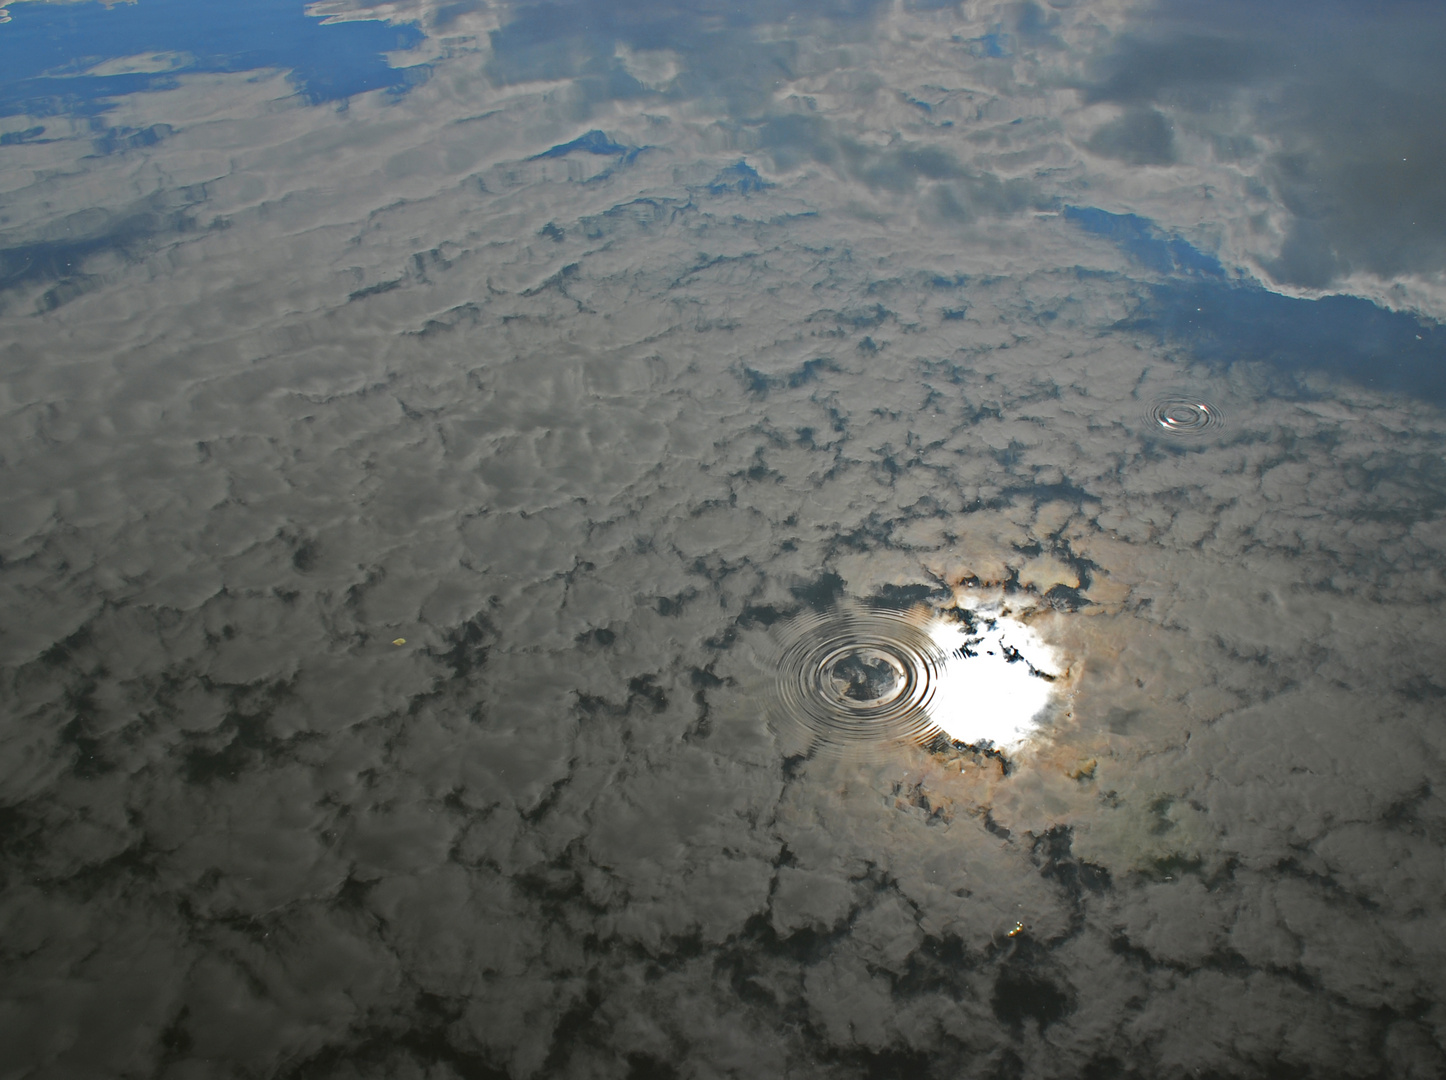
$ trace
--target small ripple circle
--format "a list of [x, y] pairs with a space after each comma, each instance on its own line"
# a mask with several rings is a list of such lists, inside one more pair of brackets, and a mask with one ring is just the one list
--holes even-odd
[[928, 738], [935, 731], [929, 710], [949, 655], [906, 613], [870, 608], [841, 608], [802, 614], [781, 627], [777, 639], [777, 673], [770, 708], [770, 721], [794, 736], [802, 736], [811, 748], [845, 748]]
[[1196, 435], [1218, 428], [1223, 422], [1223, 415], [1217, 406], [1198, 397], [1172, 396], [1155, 401], [1149, 408], [1147, 418], [1152, 428], [1171, 435]]

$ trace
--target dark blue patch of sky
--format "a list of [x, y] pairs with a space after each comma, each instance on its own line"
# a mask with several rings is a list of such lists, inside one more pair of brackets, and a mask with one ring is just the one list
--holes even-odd
[[1386, 310], [1363, 298], [1336, 294], [1315, 300], [1285, 296], [1259, 287], [1202, 279], [1152, 286], [1145, 304], [1120, 327], [1150, 333], [1183, 346], [1197, 359], [1222, 368], [1238, 361], [1263, 362], [1290, 372], [1319, 371], [1382, 391], [1406, 395], [1441, 405], [1446, 404], [1446, 330], [1405, 313]]
[[573, 153], [586, 153], [595, 155], [620, 157], [626, 163], [630, 162], [645, 148], [627, 146], [615, 142], [603, 131], [594, 129], [567, 143], [556, 145], [541, 153], [534, 156], [531, 160], [563, 157]]
[[1065, 218], [1088, 232], [1112, 240], [1125, 253], [1144, 266], [1163, 273], [1184, 273], [1219, 277], [1224, 276], [1224, 268], [1215, 257], [1199, 250], [1184, 239], [1165, 233], [1147, 219], [1133, 214], [1114, 214], [1095, 208], [1070, 206], [1064, 209]]
[[720, 195], [734, 193], [746, 195], [773, 187], [772, 183], [763, 180], [759, 173], [744, 160], [740, 160], [733, 165], [722, 170], [709, 185], [707, 190], [713, 195]]
[[1387, 310], [1364, 298], [1337, 294], [1314, 299], [1285, 296], [1250, 281], [1228, 279], [1219, 261], [1140, 216], [1113, 214], [1098, 209], [1069, 207], [1064, 216], [1089, 232], [1106, 237], [1143, 266], [1171, 275], [1171, 280], [1150, 285], [1144, 304], [1118, 327], [1151, 334], [1162, 341], [1185, 347], [1194, 358], [1220, 368], [1236, 362], [1263, 362], [1289, 372], [1319, 371], [1379, 390], [1446, 404], [1446, 329], [1407, 313]]
[[[0, 115], [96, 114], [106, 110], [110, 99], [130, 93], [175, 87], [177, 75], [185, 71], [238, 72], [260, 69], [290, 70], [300, 93], [314, 103], [339, 100], [376, 88], [404, 92], [423, 72], [419, 69], [390, 67], [383, 53], [414, 48], [425, 36], [418, 27], [370, 21], [326, 24], [305, 14], [303, 0], [249, 0], [239, 5], [203, 0], [148, 0], [135, 4], [13, 4], [10, 22], [0, 25]], [[148, 53], [177, 54], [181, 59], [173, 71], [90, 76], [83, 73], [103, 62]]]

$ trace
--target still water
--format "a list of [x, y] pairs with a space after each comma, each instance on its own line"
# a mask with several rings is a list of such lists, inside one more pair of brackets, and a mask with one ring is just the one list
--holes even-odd
[[1446, 329], [1446, 8], [1420, 0], [1076, 2], [297, 0], [6, 0], [0, 57], [0, 1078], [982, 1078], [1436, 1078], [1446, 1074]]

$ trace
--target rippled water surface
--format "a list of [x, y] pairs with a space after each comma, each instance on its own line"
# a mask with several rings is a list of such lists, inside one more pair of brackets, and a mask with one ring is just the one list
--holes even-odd
[[0, 51], [0, 1080], [27, 1078], [1060, 1078], [1420, 1078], [1446, 1076], [1446, 330], [1446, 8], [1419, 2], [684, 2], [416, 0], [6, 2]]

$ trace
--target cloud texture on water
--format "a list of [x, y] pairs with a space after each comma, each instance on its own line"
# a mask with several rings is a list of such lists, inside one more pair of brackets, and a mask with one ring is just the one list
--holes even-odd
[[[1063, 210], [1106, 203], [1208, 245], [1186, 123], [1174, 120], [1172, 163], [1122, 160], [1119, 142], [1090, 149], [1083, 109], [1176, 107], [1139, 88], [1098, 100], [1044, 78], [1079, 43], [1125, 48], [1105, 7], [919, 8], [837, 28], [744, 23], [726, 30], [775, 64], [777, 83], [736, 88], [675, 42], [623, 42], [676, 54], [676, 81], [614, 93], [590, 43], [582, 65], [499, 75], [492, 29], [477, 31], [400, 102], [357, 98], [346, 112], [301, 107], [282, 81], [208, 76], [116, 106], [117, 123], [172, 126], [165, 141], [94, 159], [82, 141], [12, 144], [6, 249], [53, 242], [63, 221], [95, 221], [94, 238], [138, 205], [187, 217], [78, 254], [81, 265], [6, 284], [0, 646], [3, 1028], [33, 1075], [864, 1076], [1260, 1075], [1277, 1066], [1316, 1075], [1435, 1075], [1442, 1065], [1440, 618], [1446, 423], [1430, 403], [1250, 356], [1214, 365], [1129, 326], [1153, 288], [1195, 281], [1178, 261], [1151, 266]], [[903, 747], [864, 761], [784, 758], [760, 706], [777, 620], [839, 599], [944, 597], [993, 584], [1070, 667], [1070, 706], [1013, 759]], [[1228, 423], [1189, 441], [1150, 428], [1148, 405], [1184, 388], [1220, 407]]]
[[[1419, 4], [1392, 2], [1365, 9], [1349, 3], [1274, 6], [1269, 12], [1249, 12], [1244, 5], [1170, 0], [1156, 5], [1097, 59], [1084, 83], [1086, 101], [1123, 108], [1122, 116], [1101, 126], [1088, 143], [1094, 151], [1135, 164], [1182, 165], [1216, 187], [1229, 176], [1255, 216], [1229, 223], [1230, 247], [1256, 264], [1270, 281], [1305, 291], [1357, 290], [1396, 306], [1425, 302], [1439, 318], [1441, 277], [1446, 271], [1446, 203], [1438, 179], [1446, 159], [1446, 140], [1432, 118], [1441, 111], [1446, 81], [1437, 62], [1446, 32], [1433, 11]], [[1182, 134], [1180, 152], [1174, 150], [1171, 128]]]

